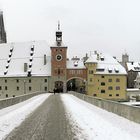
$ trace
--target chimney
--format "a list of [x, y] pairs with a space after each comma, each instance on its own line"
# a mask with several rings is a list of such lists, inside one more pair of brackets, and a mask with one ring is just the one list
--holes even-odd
[[24, 72], [27, 72], [27, 63], [24, 63]]
[[46, 58], [46, 55], [44, 55], [44, 64], [45, 66], [47, 62]]

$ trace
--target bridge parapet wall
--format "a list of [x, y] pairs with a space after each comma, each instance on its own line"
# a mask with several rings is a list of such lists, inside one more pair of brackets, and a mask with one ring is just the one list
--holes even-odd
[[133, 121], [137, 123], [140, 123], [140, 108], [138, 107], [131, 106], [119, 103], [119, 102], [112, 101], [99, 98], [94, 98], [96, 97], [89, 96], [82, 94], [74, 92], [70, 92], [70, 94], [72, 94], [77, 97], [83, 100], [96, 106], [108, 111], [116, 114], [123, 117], [128, 119], [129, 120]]
[[19, 103], [28, 99], [37, 95], [42, 94], [41, 92], [37, 92], [35, 93], [27, 94], [15, 97], [14, 97], [3, 99], [0, 100], [0, 109], [13, 105]]

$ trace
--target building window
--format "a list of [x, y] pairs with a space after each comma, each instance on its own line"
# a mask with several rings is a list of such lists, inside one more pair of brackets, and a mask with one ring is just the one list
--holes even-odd
[[120, 86], [116, 86], [116, 90], [120, 90]]
[[98, 96], [96, 95], [98, 94], [93, 94], [94, 97]]
[[5, 83], [7, 83], [7, 80], [5, 80]]
[[45, 91], [47, 91], [47, 87], [45, 87]]
[[119, 96], [119, 94], [116, 94], [116, 96]]
[[6, 85], [5, 88], [6, 91], [8, 89]]
[[120, 79], [118, 78], [117, 77], [116, 82], [120, 82]]
[[108, 79], [108, 82], [112, 82], [112, 79]]
[[33, 90], [31, 89], [33, 88], [29, 87], [29, 91]]
[[19, 83], [19, 80], [17, 78], [16, 82]]
[[101, 82], [101, 86], [105, 86], [105, 82]]
[[101, 76], [101, 78], [104, 78], [104, 76]]
[[31, 83], [31, 79], [29, 79], [29, 83]]
[[2, 90], [2, 87], [0, 85], [0, 90]]
[[93, 74], [93, 70], [89, 70], [89, 74]]
[[101, 90], [101, 93], [105, 93], [105, 90]]
[[44, 79], [45, 84], [47, 81], [47, 79]]
[[108, 90], [113, 90], [113, 88], [114, 87], [110, 86], [109, 85]]
[[17, 90], [19, 90], [19, 87], [17, 87]]
[[90, 78], [90, 82], [92, 82], [92, 78]]
[[6, 98], [8, 98], [8, 94], [6, 94]]
[[110, 97], [112, 97], [112, 94], [109, 94]]

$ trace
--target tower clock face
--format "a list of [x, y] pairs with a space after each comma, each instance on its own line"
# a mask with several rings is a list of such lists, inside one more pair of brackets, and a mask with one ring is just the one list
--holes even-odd
[[62, 55], [61, 54], [57, 54], [56, 56], [56, 60], [59, 61], [63, 60], [62, 59]]

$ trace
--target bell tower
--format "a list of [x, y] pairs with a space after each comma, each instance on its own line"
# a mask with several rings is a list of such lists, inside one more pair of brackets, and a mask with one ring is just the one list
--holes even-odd
[[66, 70], [67, 54], [67, 48], [68, 47], [64, 46], [62, 39], [62, 31], [60, 29], [60, 24], [58, 21], [58, 30], [56, 32], [55, 37], [56, 35], [56, 40], [55, 45], [50, 47], [51, 51], [51, 73], [53, 82], [54, 86], [53, 87], [57, 88], [57, 89], [61, 91], [59, 92], [65, 91], [66, 75]]

